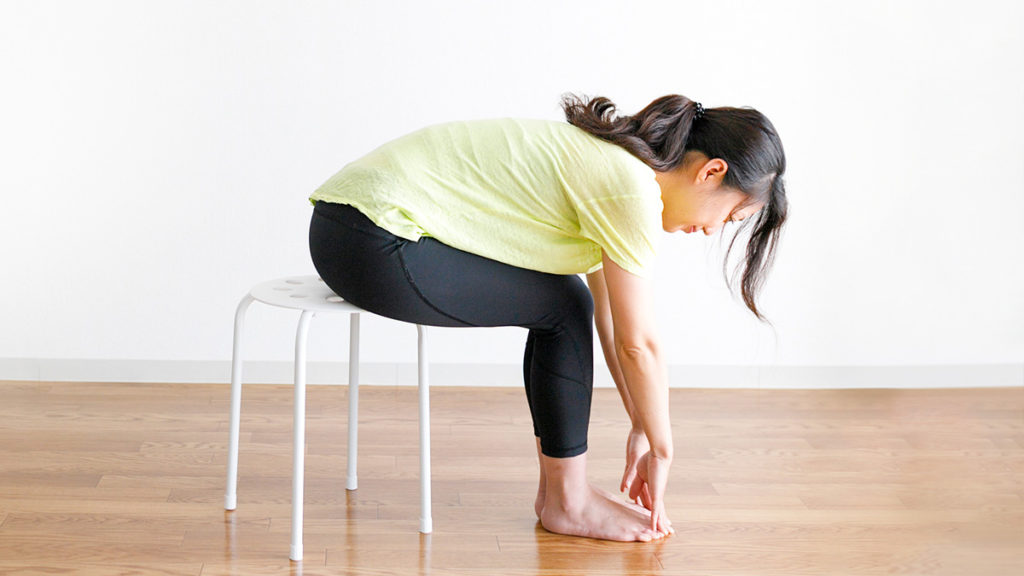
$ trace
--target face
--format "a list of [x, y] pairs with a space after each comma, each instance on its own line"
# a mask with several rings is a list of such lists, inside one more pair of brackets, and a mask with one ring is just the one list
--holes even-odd
[[686, 233], [702, 231], [709, 236], [719, 231], [726, 222], [743, 220], [759, 211], [764, 203], [752, 203], [743, 192], [722, 185], [722, 180], [728, 168], [722, 159], [710, 159], [698, 152], [694, 152], [700, 157], [693, 157], [671, 173], [658, 173], [658, 181], [662, 188], [663, 212], [663, 228], [669, 232], [682, 231]]
[[668, 210], [663, 212], [663, 225], [668, 232], [682, 231], [687, 234], [702, 231], [707, 236], [716, 234], [726, 222], [739, 222], [754, 214], [762, 207], [761, 203], [749, 204], [747, 196], [738, 190], [720, 187], [712, 190], [698, 188], [685, 193], [678, 194], [671, 215]]

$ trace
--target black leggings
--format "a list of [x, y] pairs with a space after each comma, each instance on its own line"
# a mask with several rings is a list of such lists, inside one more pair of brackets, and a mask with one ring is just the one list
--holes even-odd
[[592, 296], [579, 276], [549, 274], [511, 266], [449, 247], [433, 238], [422, 237], [417, 243], [401, 238], [381, 228], [351, 206], [319, 202], [314, 207], [309, 236], [311, 256], [318, 273], [331, 289], [357, 306], [378, 315], [416, 324], [450, 327], [474, 327], [517, 326], [529, 328], [524, 360], [524, 379], [536, 437], [540, 437], [542, 454], [565, 459], [586, 452], [593, 377]]

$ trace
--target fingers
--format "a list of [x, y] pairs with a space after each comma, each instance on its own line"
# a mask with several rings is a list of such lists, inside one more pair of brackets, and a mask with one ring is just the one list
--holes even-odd
[[638, 476], [637, 476], [630, 485], [629, 496], [630, 500], [642, 506], [648, 510], [652, 510], [654, 503], [648, 483]]
[[655, 505], [654, 509], [650, 512], [651, 516], [651, 530], [664, 535], [674, 534], [675, 532], [671, 521], [668, 517], [663, 504], [660, 502]]
[[650, 492], [650, 485], [639, 478], [636, 478], [630, 487], [630, 499], [639, 504], [649, 511], [651, 516], [651, 528], [652, 532], [662, 535], [674, 534], [675, 531], [664, 509], [664, 505], [662, 500], [654, 500]]
[[635, 463], [633, 464], [627, 463], [620, 485], [620, 492], [626, 492], [630, 487], [637, 476]]
[[656, 458], [650, 458], [647, 462], [647, 487], [651, 504], [649, 508], [652, 512], [652, 528], [666, 534], [671, 533], [671, 523], [668, 519], [664, 507], [664, 496], [668, 478], [670, 462]]
[[638, 502], [642, 490], [643, 490], [645, 482], [639, 476], [635, 476], [632, 481], [629, 487], [629, 498], [631, 501]]
[[667, 484], [670, 461], [654, 457], [648, 452], [641, 457], [634, 468], [627, 471], [623, 478], [624, 485], [628, 476], [629, 496], [630, 500], [639, 504], [651, 513], [651, 530], [658, 534], [666, 535], [675, 533], [671, 522], [668, 518], [664, 506], [664, 496]]
[[627, 491], [635, 478], [637, 474], [637, 465], [642, 456], [649, 450], [646, 437], [641, 430], [631, 430], [628, 436], [626, 446], [626, 465], [620, 486], [620, 492]]

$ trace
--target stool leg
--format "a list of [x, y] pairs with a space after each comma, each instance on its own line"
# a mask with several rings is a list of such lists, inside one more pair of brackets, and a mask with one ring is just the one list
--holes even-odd
[[429, 378], [428, 370], [429, 366], [427, 350], [427, 327], [418, 325], [418, 383], [419, 405], [420, 449], [421, 510], [420, 533], [428, 534], [432, 532], [431, 491], [430, 448]]
[[237, 500], [236, 495], [241, 393], [243, 328], [245, 315], [249, 306], [254, 300], [250, 294], [246, 294], [240, 302], [236, 310], [234, 325], [231, 382], [231, 395], [229, 421], [229, 436], [228, 461], [225, 496], [225, 510], [232, 510], [236, 508]]
[[309, 324], [314, 313], [309, 310], [302, 310], [297, 330], [294, 366], [295, 375], [294, 379], [293, 456], [293, 469], [292, 522], [290, 560], [301, 561], [303, 554], [302, 536], [303, 522], [304, 457], [305, 416], [306, 346]]
[[349, 383], [348, 445], [348, 456], [346, 490], [354, 490], [358, 488], [357, 472], [358, 430], [359, 366], [360, 313], [351, 313], [350, 318]]

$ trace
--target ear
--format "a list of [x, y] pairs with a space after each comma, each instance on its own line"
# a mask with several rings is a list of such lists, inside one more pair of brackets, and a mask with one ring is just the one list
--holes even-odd
[[707, 161], [698, 171], [698, 181], [703, 182], [709, 180], [716, 180], [720, 182], [728, 170], [728, 166], [727, 162], [720, 158], [714, 158]]

